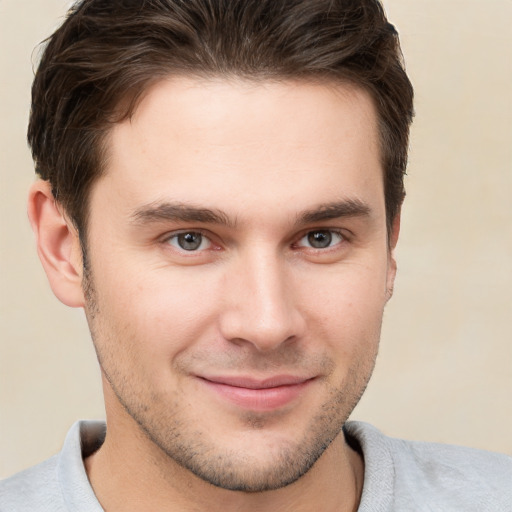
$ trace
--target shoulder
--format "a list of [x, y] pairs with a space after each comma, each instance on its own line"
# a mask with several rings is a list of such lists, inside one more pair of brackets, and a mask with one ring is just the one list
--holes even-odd
[[408, 441], [387, 437], [370, 425], [359, 422], [348, 422], [347, 427], [347, 434], [357, 440], [363, 452], [365, 461], [365, 486], [368, 480], [370, 488], [376, 480], [385, 486], [396, 510], [438, 511], [508, 511], [512, 511], [512, 458], [506, 455], [457, 446], [423, 442]]
[[86, 421], [80, 421], [73, 425], [67, 435], [61, 452], [50, 459], [0, 482], [0, 512], [62, 512], [70, 510], [86, 510], [90, 512], [100, 512], [102, 509], [96, 498], [88, 480], [83, 461], [83, 457], [92, 453], [102, 444], [105, 433], [105, 426], [104, 422]]
[[0, 481], [0, 512], [33, 512], [37, 511], [46, 512], [46, 511], [59, 512], [65, 510], [64, 504], [62, 501], [58, 483], [57, 470], [58, 456], [55, 456], [33, 467], [23, 471], [7, 479]]

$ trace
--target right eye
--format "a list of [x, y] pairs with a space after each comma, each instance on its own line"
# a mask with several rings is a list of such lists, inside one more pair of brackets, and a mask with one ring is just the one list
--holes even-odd
[[183, 232], [175, 233], [168, 237], [167, 242], [175, 248], [179, 250], [190, 252], [198, 252], [204, 250], [209, 249], [212, 245], [210, 240], [200, 232], [196, 231], [181, 231]]

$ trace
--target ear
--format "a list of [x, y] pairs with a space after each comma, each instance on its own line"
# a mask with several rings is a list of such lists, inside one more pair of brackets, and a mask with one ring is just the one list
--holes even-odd
[[393, 220], [391, 228], [391, 232], [389, 234], [389, 246], [387, 278], [387, 301], [391, 298], [393, 294], [395, 277], [396, 277], [397, 265], [395, 257], [395, 249], [398, 241], [400, 230], [401, 215], [401, 211], [398, 212]]
[[28, 216], [36, 238], [38, 254], [52, 289], [57, 298], [63, 303], [71, 307], [84, 307], [84, 298], [82, 288], [82, 261], [80, 243], [77, 231], [72, 224], [65, 216], [62, 209], [56, 202], [53, 196], [49, 182], [38, 179], [30, 188], [28, 202]]

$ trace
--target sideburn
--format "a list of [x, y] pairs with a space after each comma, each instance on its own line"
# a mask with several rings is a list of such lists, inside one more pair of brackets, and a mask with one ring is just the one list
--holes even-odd
[[85, 311], [90, 326], [92, 320], [93, 320], [99, 311], [93, 280], [86, 244], [83, 236], [79, 236], [82, 256], [83, 277], [82, 278], [82, 288], [85, 299]]

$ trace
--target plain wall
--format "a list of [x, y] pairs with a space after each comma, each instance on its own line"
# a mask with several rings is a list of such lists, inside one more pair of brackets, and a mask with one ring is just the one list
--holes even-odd
[[[512, 454], [512, 51], [512, 1], [502, 0], [384, 0], [390, 20], [399, 28], [408, 70], [416, 88], [416, 118], [412, 133], [410, 164], [401, 238], [397, 254], [399, 269], [394, 296], [385, 313], [381, 350], [373, 380], [352, 417], [372, 422], [390, 436], [468, 445]], [[0, 303], [1, 325], [0, 364], [0, 478], [58, 452], [68, 428], [78, 418], [103, 417], [100, 376], [82, 311], [67, 309], [52, 295], [37, 257], [26, 215], [26, 192], [33, 178], [33, 165], [25, 140], [35, 46], [59, 24], [70, 2], [61, 0], [1, 0], [0, 5]]]

